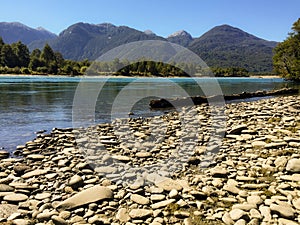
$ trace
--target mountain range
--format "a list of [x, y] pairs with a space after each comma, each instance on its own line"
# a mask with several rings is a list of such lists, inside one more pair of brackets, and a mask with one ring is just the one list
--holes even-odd
[[125, 26], [118, 26], [108, 23], [96, 24], [82, 23], [82, 22], [74, 24], [62, 31], [58, 36], [42, 28], [34, 29], [20, 23], [12, 23], [2, 22], [0, 25], [0, 35], [6, 43], [11, 43], [19, 40], [28, 45], [29, 49], [42, 48], [47, 43], [56, 51], [61, 52], [66, 59], [79, 60], [87, 59], [94, 60], [109, 50], [121, 45], [135, 41], [150, 40], [159, 40], [172, 42], [183, 46], [189, 49], [201, 57], [209, 66], [216, 67], [241, 67], [246, 69], [251, 72], [266, 73], [272, 71], [272, 51], [278, 42], [264, 40], [248, 33], [240, 29], [227, 25], [216, 26], [199, 37], [194, 39], [188, 32], [182, 30], [174, 33], [165, 38], [157, 35], [149, 30], [141, 31]]

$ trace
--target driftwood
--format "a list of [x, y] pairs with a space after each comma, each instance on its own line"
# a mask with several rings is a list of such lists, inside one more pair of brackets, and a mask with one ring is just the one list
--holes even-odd
[[207, 97], [201, 96], [195, 96], [182, 98], [166, 99], [159, 99], [151, 100], [149, 106], [154, 109], [165, 108], [171, 108], [175, 106], [185, 106], [193, 104], [193, 105], [197, 105], [212, 102], [223, 101], [223, 100], [227, 101], [234, 100], [251, 98], [255, 97], [276, 96], [274, 95], [299, 94], [299, 90], [294, 88], [283, 88], [278, 90], [266, 91], [249, 92], [245, 92], [238, 94], [227, 95], [221, 96], [211, 96]]

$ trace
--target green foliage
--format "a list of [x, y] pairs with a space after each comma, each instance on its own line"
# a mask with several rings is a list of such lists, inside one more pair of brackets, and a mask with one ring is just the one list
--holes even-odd
[[58, 52], [54, 52], [50, 46], [46, 44], [42, 51], [38, 49], [34, 49], [30, 55], [29, 51], [27, 46], [20, 42], [14, 43], [10, 45], [3, 42], [0, 36], [0, 74], [52, 74], [75, 75], [79, 75], [84, 73], [90, 65], [90, 63], [87, 59], [81, 62], [77, 62], [69, 60], [65, 60], [62, 55], [62, 54]]
[[232, 67], [228, 68], [212, 68], [212, 71], [216, 77], [242, 77], [249, 76], [249, 72], [245, 69], [243, 68], [239, 68]]
[[275, 71], [282, 75], [284, 78], [297, 81], [300, 81], [300, 17], [293, 25], [292, 30], [293, 28], [294, 32], [289, 34], [289, 36], [286, 40], [281, 43], [278, 44], [274, 50], [275, 53], [273, 59], [274, 67]]

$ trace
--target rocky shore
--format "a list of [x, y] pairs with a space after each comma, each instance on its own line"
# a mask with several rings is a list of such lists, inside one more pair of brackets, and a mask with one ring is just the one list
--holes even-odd
[[[112, 124], [100, 124], [89, 128], [67, 129], [55, 129], [49, 134], [41, 134], [34, 140], [17, 147], [16, 153], [22, 155], [17, 158], [9, 158], [8, 152], [0, 151], [0, 223], [5, 224], [53, 224], [57, 225], [72, 224], [149, 224], [153, 225], [170, 224], [234, 224], [238, 225], [249, 224], [266, 224], [295, 225], [300, 224], [300, 96], [270, 98], [252, 102], [231, 103], [226, 105], [225, 118], [220, 115], [215, 116], [226, 122], [226, 127], [218, 127], [210, 117], [211, 109], [206, 105], [202, 105], [184, 108], [181, 113], [173, 112], [153, 119], [145, 118], [118, 120]], [[222, 135], [224, 130], [225, 136], [219, 147], [212, 134]], [[191, 126], [182, 130], [183, 123], [182, 117]], [[164, 134], [153, 140], [151, 133], [159, 134], [160, 130]], [[186, 157], [181, 155], [180, 148], [186, 152]], [[171, 159], [176, 152], [177, 158]]]

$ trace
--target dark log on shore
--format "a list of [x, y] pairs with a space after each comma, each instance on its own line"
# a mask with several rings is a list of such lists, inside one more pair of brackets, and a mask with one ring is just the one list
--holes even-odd
[[274, 96], [277, 95], [298, 94], [300, 90], [293, 88], [283, 88], [281, 89], [269, 91], [245, 92], [238, 94], [227, 95], [221, 96], [211, 96], [207, 97], [201, 96], [196, 96], [180, 98], [168, 99], [161, 99], [151, 100], [149, 106], [154, 109], [165, 108], [170, 108], [179, 106], [196, 105], [202, 104], [210, 102], [216, 102], [225, 100], [226, 101], [251, 98], [256, 97]]

